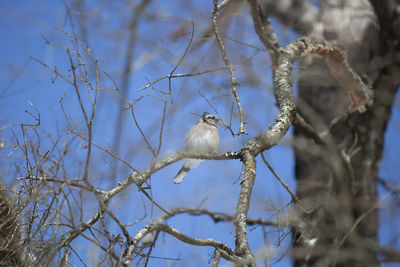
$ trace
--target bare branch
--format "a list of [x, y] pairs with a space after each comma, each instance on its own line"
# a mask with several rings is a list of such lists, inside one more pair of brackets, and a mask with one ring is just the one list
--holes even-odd
[[285, 189], [290, 195], [292, 199], [292, 201], [299, 205], [299, 206], [303, 208], [306, 213], [310, 213], [312, 211], [307, 211], [303, 206], [297, 196], [292, 192], [288, 186], [279, 176], [273, 169], [265, 158], [264, 154], [262, 153], [261, 152], [261, 157], [264, 163], [271, 172], [277, 179]]
[[236, 152], [214, 153], [197, 153], [179, 152], [176, 156], [171, 156], [163, 160], [144, 172], [140, 172], [136, 171], [131, 173], [127, 178], [120, 182], [119, 182], [118, 186], [114, 188], [107, 191], [102, 191], [102, 194], [104, 194], [106, 199], [109, 199], [124, 189], [131, 184], [134, 183], [139, 186], [146, 182], [152, 174], [175, 162], [184, 158], [208, 159], [221, 160], [233, 159], [237, 159], [241, 157], [241, 151]]
[[129, 266], [132, 260], [132, 256], [138, 244], [145, 236], [151, 232], [158, 231], [162, 231], [171, 235], [183, 242], [186, 243], [198, 246], [211, 246], [219, 249], [225, 252], [221, 256], [225, 258], [230, 261], [239, 262], [240, 260], [230, 248], [225, 244], [215, 240], [209, 238], [205, 239], [194, 238], [186, 235], [180, 232], [176, 229], [170, 226], [163, 224], [154, 224], [147, 226], [141, 230], [136, 233], [135, 237], [134, 237], [126, 255], [126, 259], [123, 265]]
[[251, 13], [253, 20], [255, 31], [264, 45], [267, 49], [269, 53], [272, 60], [272, 67], [274, 71], [277, 67], [279, 55], [281, 54], [282, 50], [281, 46], [279, 44], [277, 37], [272, 28], [268, 20], [263, 13], [259, 5], [257, 0], [248, 0], [251, 9]]
[[139, 92], [152, 86], [158, 82], [160, 81], [168, 78], [168, 79], [184, 77], [191, 77], [205, 74], [219, 71], [229, 69], [229, 67], [228, 67], [224, 66], [226, 67], [215, 68], [199, 72], [184, 74], [175, 74], [163, 76], [150, 83], [143, 87], [136, 90], [135, 91], [135, 92]]
[[253, 155], [249, 151], [245, 151], [242, 158], [243, 163], [245, 168], [242, 179], [240, 183], [241, 189], [236, 207], [236, 211], [233, 222], [235, 226], [236, 230], [236, 235], [235, 233], [236, 240], [235, 242], [236, 246], [235, 250], [236, 254], [243, 258], [243, 264], [250, 266], [255, 266], [254, 256], [251, 252], [248, 241], [247, 234], [247, 225], [246, 221], [247, 215], [249, 209], [252, 190], [254, 184], [256, 171], [256, 162]]
[[[240, 118], [240, 126], [239, 131], [233, 135], [247, 134], [244, 128], [244, 123], [245, 125], [244, 118], [242, 108], [237, 90], [237, 85], [239, 84], [235, 76], [234, 69], [229, 59], [222, 39], [219, 32], [217, 22], [217, 18], [220, 8], [218, 5], [218, 0], [214, 0], [214, 7], [212, 11], [212, 23], [214, 32], [219, 48], [221, 52], [223, 61], [224, 61], [225, 65], [228, 69], [230, 74], [230, 81], [232, 89], [231, 89], [236, 101], [237, 106]], [[220, 6], [222, 7], [229, 1], [226, 1]]]

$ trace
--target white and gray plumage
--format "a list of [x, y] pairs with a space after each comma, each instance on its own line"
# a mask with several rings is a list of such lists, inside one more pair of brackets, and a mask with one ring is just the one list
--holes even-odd
[[[213, 115], [209, 113], [204, 112], [202, 116], [198, 122], [193, 126], [185, 136], [186, 142], [186, 151], [188, 152], [209, 153], [213, 153], [217, 152], [219, 145], [220, 141], [219, 134], [217, 128], [218, 119]], [[186, 175], [190, 169], [198, 166], [203, 160], [197, 159], [186, 159], [183, 166], [173, 180], [175, 184], [181, 183]]]

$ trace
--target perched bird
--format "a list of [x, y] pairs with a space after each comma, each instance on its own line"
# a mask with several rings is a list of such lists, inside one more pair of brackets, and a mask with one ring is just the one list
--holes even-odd
[[[204, 112], [200, 119], [189, 131], [185, 136], [186, 142], [186, 151], [188, 152], [209, 153], [213, 153], [217, 152], [219, 145], [220, 141], [219, 134], [217, 128], [218, 119], [213, 115], [207, 112]], [[177, 174], [173, 181], [176, 184], [181, 183], [186, 175], [190, 169], [198, 166], [203, 160], [197, 159], [186, 159], [183, 166]]]

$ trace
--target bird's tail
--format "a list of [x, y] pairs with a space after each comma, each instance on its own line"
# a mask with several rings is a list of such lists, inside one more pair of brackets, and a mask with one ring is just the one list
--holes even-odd
[[173, 181], [176, 185], [177, 184], [181, 183], [186, 175], [190, 169], [190, 168], [183, 166], [180, 170], [175, 177]]

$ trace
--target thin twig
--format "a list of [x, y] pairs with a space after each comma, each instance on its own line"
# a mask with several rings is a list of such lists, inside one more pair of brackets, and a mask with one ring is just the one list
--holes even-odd
[[244, 128], [245, 121], [244, 120], [243, 112], [239, 96], [237, 91], [238, 81], [235, 76], [233, 65], [231, 64], [229, 59], [222, 39], [220, 35], [217, 23], [217, 18], [220, 8], [218, 5], [218, 0], [214, 0], [214, 7], [212, 11], [212, 21], [213, 29], [217, 43], [222, 55], [222, 58], [226, 67], [227, 67], [230, 74], [231, 91], [235, 98], [240, 118], [240, 124], [239, 131], [233, 135], [247, 134]]
[[180, 74], [166, 75], [159, 78], [143, 87], [136, 90], [135, 91], [135, 92], [139, 92], [152, 86], [160, 81], [164, 79], [178, 78], [183, 77], [191, 77], [209, 73], [224, 70], [229, 69], [229, 68], [225, 66], [226, 67], [221, 67], [207, 70], [194, 73], [182, 74]]
[[307, 211], [303, 205], [302, 206], [301, 202], [297, 196], [292, 192], [288, 186], [279, 176], [270, 165], [266, 159], [263, 153], [261, 153], [261, 157], [264, 163], [268, 168], [271, 172], [281, 184], [290, 195], [292, 199], [292, 201], [299, 205], [306, 213], [310, 213], [312, 211]]

